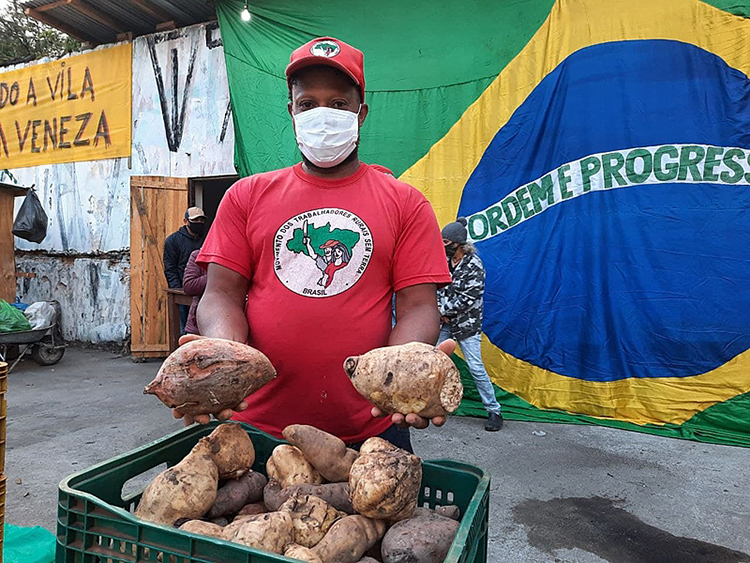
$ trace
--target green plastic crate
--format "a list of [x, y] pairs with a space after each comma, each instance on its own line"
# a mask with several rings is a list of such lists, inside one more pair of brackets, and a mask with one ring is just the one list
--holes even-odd
[[[191, 426], [123, 455], [67, 477], [59, 485], [56, 563], [119, 563], [123, 562], [198, 563], [238, 563], [299, 562], [293, 559], [139, 520], [132, 513], [142, 494], [123, 495], [123, 485], [131, 479], [162, 465], [172, 466], [181, 460], [202, 437], [207, 435], [219, 424], [215, 422], [205, 426]], [[450, 563], [485, 563], [487, 555], [487, 537], [490, 478], [480, 469], [470, 465], [449, 460], [423, 461], [423, 479], [419, 505], [433, 507], [437, 505], [456, 504], [461, 508], [462, 522], [445, 562]], [[243, 424], [255, 445], [256, 459], [253, 469], [265, 473], [265, 464], [273, 449], [283, 441]]]

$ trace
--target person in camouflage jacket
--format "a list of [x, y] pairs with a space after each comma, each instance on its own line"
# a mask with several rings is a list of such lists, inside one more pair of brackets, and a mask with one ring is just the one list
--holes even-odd
[[438, 290], [438, 301], [440, 312], [449, 328], [451, 337], [458, 341], [480, 334], [482, 329], [483, 311], [483, 299], [485, 275], [483, 263], [473, 248], [469, 247], [452, 271], [453, 284]]
[[450, 269], [453, 279], [451, 284], [439, 290], [437, 296], [442, 323], [439, 342], [451, 338], [455, 339], [465, 358], [484, 406], [490, 416], [484, 430], [491, 431], [499, 431], [503, 423], [500, 406], [495, 396], [494, 389], [484, 366], [481, 354], [481, 341], [483, 314], [483, 300], [485, 277], [484, 266], [473, 245], [467, 242], [468, 235], [465, 218], [460, 218], [455, 222], [450, 223], [443, 228], [442, 234]]

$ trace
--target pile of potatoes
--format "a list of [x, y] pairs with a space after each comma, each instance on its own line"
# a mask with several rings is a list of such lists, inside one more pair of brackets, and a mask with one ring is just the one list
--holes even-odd
[[358, 452], [350, 449], [338, 438], [311, 426], [291, 425], [283, 433], [288, 443], [276, 447], [266, 464], [267, 477], [251, 469], [255, 459], [254, 447], [247, 433], [237, 424], [225, 422], [201, 440], [181, 462], [159, 474], [145, 489], [135, 514], [143, 520], [180, 528], [185, 531], [214, 537], [311, 563], [443, 563], [459, 525], [459, 509], [452, 505], [433, 510], [417, 506], [422, 476], [421, 459], [379, 438], [368, 439]]

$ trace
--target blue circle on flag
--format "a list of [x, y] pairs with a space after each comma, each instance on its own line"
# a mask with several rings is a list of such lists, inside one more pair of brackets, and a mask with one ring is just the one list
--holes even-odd
[[[476, 242], [487, 271], [483, 330], [496, 346], [517, 358], [562, 375], [594, 381], [611, 381], [631, 377], [684, 377], [711, 371], [749, 348], [750, 331], [750, 186], [737, 183], [667, 181], [589, 192], [559, 203], [492, 237]], [[589, 155], [667, 145], [705, 145], [741, 148], [750, 159], [750, 79], [713, 54], [689, 44], [665, 40], [613, 42], [591, 46], [574, 53], [543, 79], [493, 139], [464, 189], [459, 214], [468, 217], [497, 203], [515, 190], [568, 163], [574, 163]]]

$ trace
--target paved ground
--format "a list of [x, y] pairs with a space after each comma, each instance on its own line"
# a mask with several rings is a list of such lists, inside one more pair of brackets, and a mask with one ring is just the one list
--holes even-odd
[[[509, 422], [499, 434], [484, 433], [480, 419], [451, 419], [444, 428], [414, 433], [417, 452], [424, 458], [449, 458], [465, 460], [489, 470], [492, 475], [490, 562], [661, 563], [722, 563], [750, 561], [750, 470], [750, 450], [698, 444], [603, 428]], [[22, 525], [40, 525], [54, 531], [58, 482], [66, 475], [151, 441], [181, 427], [155, 398], [140, 394], [159, 368], [157, 362], [138, 364], [113, 354], [69, 349], [62, 363], [47, 369], [25, 360], [9, 377], [6, 522]]]

